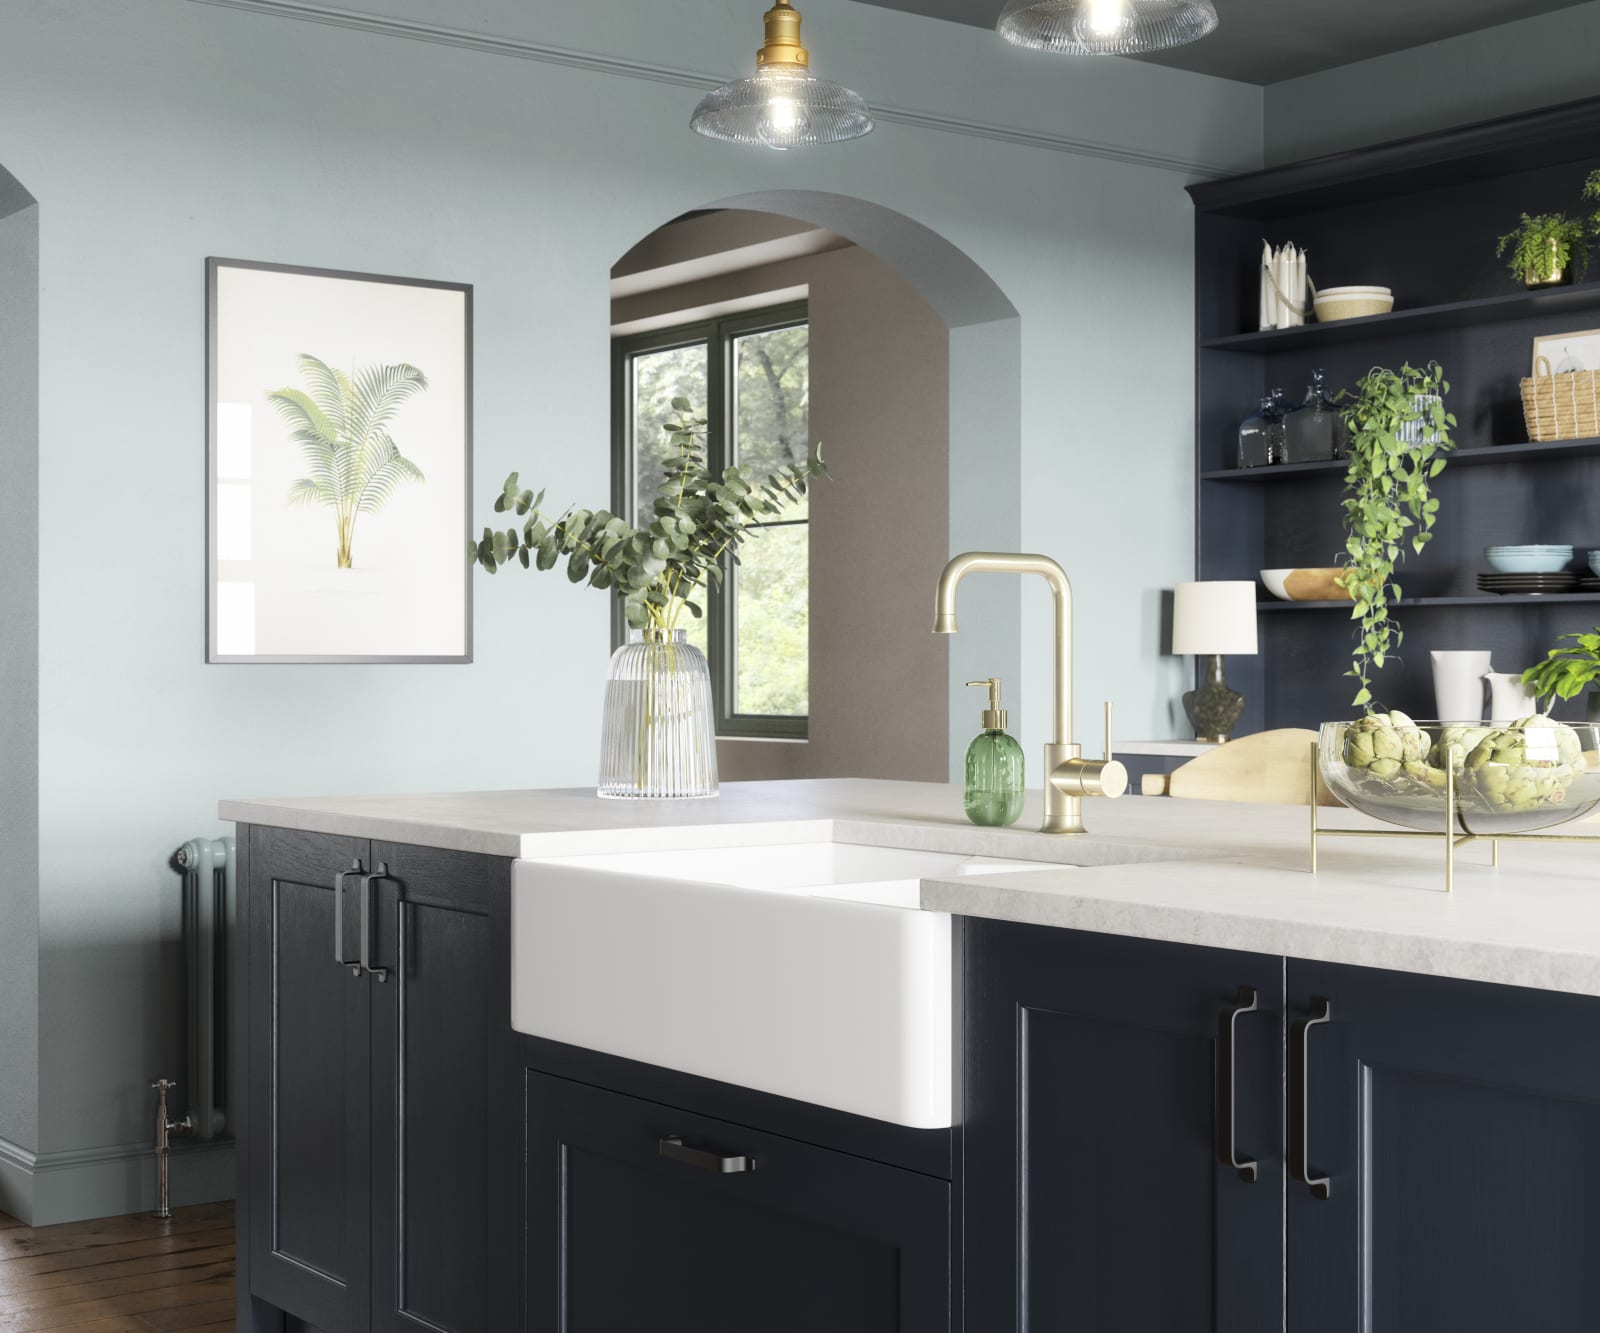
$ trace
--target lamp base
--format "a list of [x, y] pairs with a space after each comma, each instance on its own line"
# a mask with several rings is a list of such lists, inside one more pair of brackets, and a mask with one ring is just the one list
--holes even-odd
[[1215, 654], [1201, 657], [1202, 680], [1200, 685], [1183, 696], [1183, 705], [1198, 742], [1225, 743], [1242, 715], [1245, 701], [1243, 696], [1227, 687], [1224, 676], [1222, 656]]

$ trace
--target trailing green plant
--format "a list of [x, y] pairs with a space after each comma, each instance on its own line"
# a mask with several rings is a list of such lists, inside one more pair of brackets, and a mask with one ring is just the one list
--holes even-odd
[[1564, 648], [1559, 646], [1549, 651], [1545, 660], [1523, 672], [1523, 681], [1537, 699], [1547, 700], [1554, 696], [1566, 700], [1574, 698], [1588, 686], [1600, 680], [1600, 626], [1590, 632], [1561, 635], [1557, 644], [1572, 641], [1577, 646]]
[[403, 403], [429, 386], [424, 373], [410, 364], [375, 365], [349, 375], [304, 352], [296, 360], [311, 392], [288, 386], [266, 395], [289, 427], [291, 440], [299, 446], [310, 473], [292, 482], [287, 502], [297, 506], [320, 505], [335, 510], [338, 569], [352, 567], [354, 533], [358, 516], [379, 511], [402, 482], [425, 482], [423, 470], [403, 456], [388, 432], [388, 424]]
[[1593, 235], [1600, 238], [1600, 168], [1596, 168], [1586, 179], [1582, 196], [1586, 203], [1597, 206], [1588, 221], [1589, 229]]
[[820, 449], [758, 481], [751, 467], [728, 466], [716, 477], [705, 460], [705, 418], [693, 416], [693, 405], [681, 396], [671, 401], [679, 419], [665, 423], [671, 451], [649, 523], [641, 529], [605, 509], [568, 508], [553, 518], [543, 509], [545, 494], [521, 488], [518, 473], [509, 474], [493, 510], [527, 518], [520, 528], [485, 528], [481, 540], [469, 543], [468, 559], [491, 573], [515, 560], [524, 569], [550, 570], [565, 559], [568, 581], [610, 590], [623, 604], [629, 627], [675, 629], [685, 611], [697, 619], [704, 614], [697, 597], [711, 584], [721, 584], [724, 557], [737, 561], [737, 550], [759, 524], [769, 523], [806, 492], [811, 479], [828, 474]]
[[1571, 265], [1576, 276], [1582, 277], [1587, 266], [1591, 227], [1586, 220], [1564, 213], [1533, 215], [1523, 213], [1519, 226], [1498, 239], [1496, 255], [1503, 258], [1510, 249], [1509, 270], [1528, 285], [1547, 282]]
[[1343, 580], [1354, 598], [1355, 644], [1349, 676], [1359, 684], [1352, 704], [1373, 713], [1372, 678], [1400, 648], [1404, 634], [1391, 609], [1404, 593], [1393, 577], [1406, 547], [1419, 554], [1431, 539], [1440, 506], [1430, 485], [1445, 468], [1456, 419], [1444, 409], [1443, 398], [1450, 388], [1437, 362], [1421, 369], [1406, 364], [1398, 371], [1376, 367], [1360, 380], [1343, 411], [1349, 430], [1349, 456], [1343, 504], [1346, 546], [1339, 562], [1350, 571]]

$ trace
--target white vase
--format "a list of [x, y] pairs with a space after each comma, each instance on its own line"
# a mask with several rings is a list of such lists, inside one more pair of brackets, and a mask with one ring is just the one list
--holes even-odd
[[1435, 650], [1431, 654], [1436, 705], [1435, 717], [1442, 721], [1481, 722], [1484, 715], [1484, 679], [1491, 669], [1491, 653], [1486, 650]]
[[1489, 682], [1491, 695], [1490, 720], [1497, 724], [1509, 723], [1539, 713], [1538, 699], [1528, 691], [1520, 674], [1498, 673], [1490, 672], [1484, 678]]

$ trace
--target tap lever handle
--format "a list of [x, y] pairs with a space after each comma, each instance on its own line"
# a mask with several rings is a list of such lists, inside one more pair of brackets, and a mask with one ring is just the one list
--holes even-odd
[[1109, 763], [1114, 760], [1113, 739], [1113, 702], [1106, 699], [1104, 706], [1104, 730], [1105, 734], [1104, 751], [1105, 762]]

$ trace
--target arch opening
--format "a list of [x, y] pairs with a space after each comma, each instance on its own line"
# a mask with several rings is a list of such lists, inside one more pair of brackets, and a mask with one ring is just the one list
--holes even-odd
[[[942, 474], [936, 496], [909, 482], [896, 494], [874, 495], [874, 504], [892, 514], [895, 505], [939, 505], [944, 526], [935, 554], [885, 575], [897, 580], [892, 590], [878, 590], [879, 622], [903, 606], [918, 624], [927, 618], [939, 565], [952, 553], [967, 549], [1018, 549], [1021, 541], [1021, 475], [1020, 314], [987, 271], [951, 241], [909, 216], [856, 197], [801, 188], [728, 195], [704, 205], [704, 211], [727, 211], [789, 219], [832, 233], [885, 267], [930, 310], [942, 327], [946, 374], [941, 388]], [[894, 717], [891, 725], [914, 725], [936, 733], [942, 760], [934, 766], [924, 750], [918, 766], [874, 772], [866, 753], [892, 753], [868, 740], [842, 750], [814, 739], [808, 761], [775, 754], [782, 767], [743, 765], [748, 750], [730, 752], [726, 776], [900, 776], [944, 780], [957, 776], [972, 729], [972, 708], [949, 683], [1000, 674], [1021, 692], [1021, 590], [992, 582], [962, 608], [963, 633], [927, 649], [906, 637], [897, 656], [921, 676], [933, 675], [918, 718]], [[821, 623], [812, 650], [813, 674], [822, 691], [844, 688], [848, 649], [820, 637], [829, 627]], [[853, 665], [858, 674], [895, 673], [891, 662], [864, 652]], [[857, 569], [857, 579], [872, 579], [871, 566]], [[886, 373], [893, 373], [893, 355], [883, 352]], [[837, 616], [835, 627], [849, 623], [849, 616]]]

